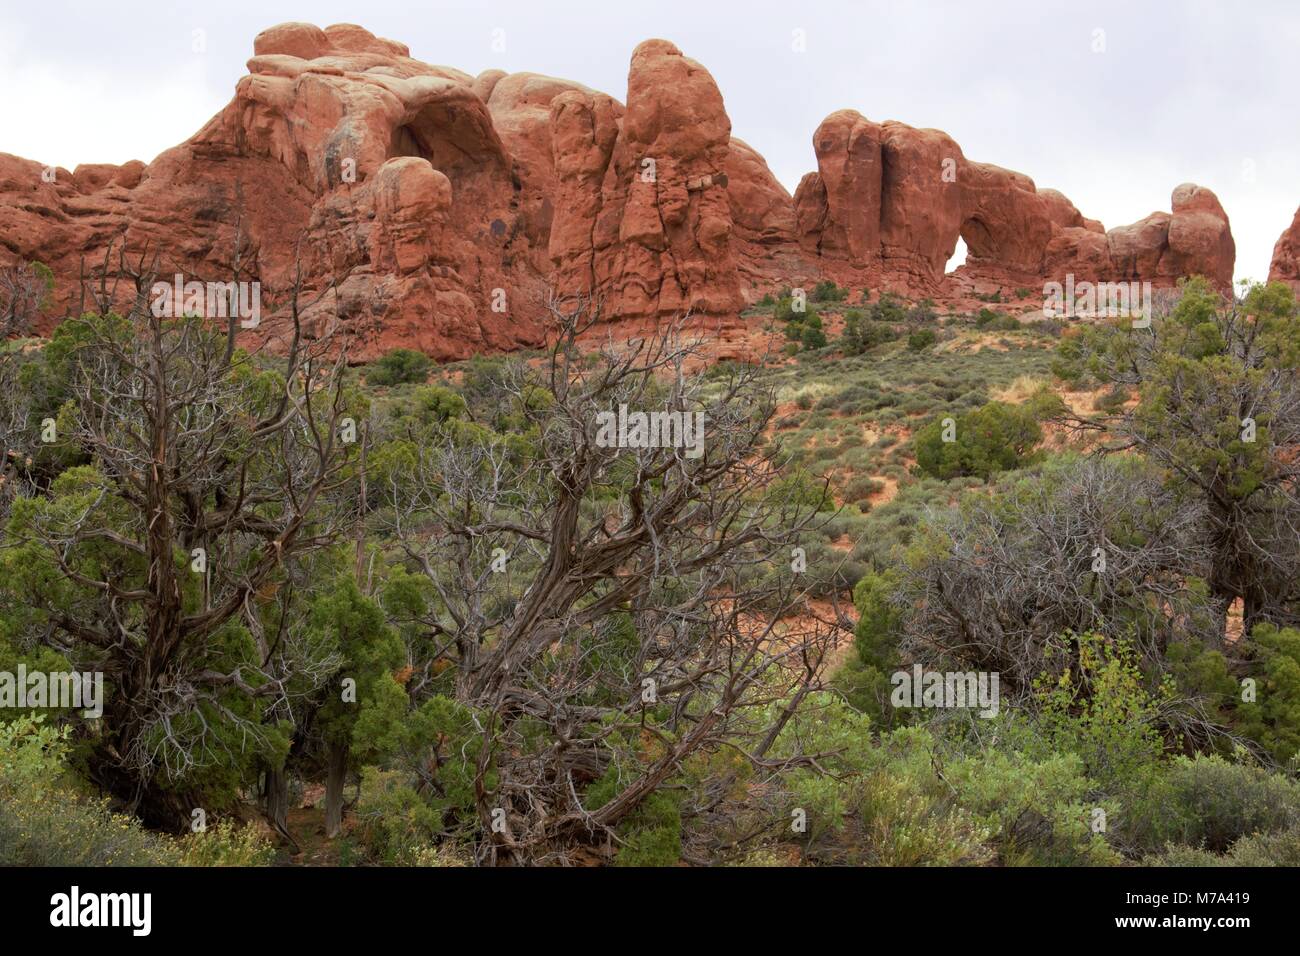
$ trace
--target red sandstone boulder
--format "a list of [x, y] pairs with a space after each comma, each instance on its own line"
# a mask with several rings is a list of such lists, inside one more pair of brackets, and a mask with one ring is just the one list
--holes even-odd
[[1269, 281], [1285, 281], [1300, 289], [1300, 209], [1298, 209], [1290, 226], [1282, 233], [1274, 247], [1269, 274]]
[[1161, 264], [1161, 276], [1172, 279], [1193, 274], [1203, 275], [1221, 288], [1231, 288], [1235, 258], [1235, 244], [1231, 232], [1228, 217], [1215, 194], [1210, 189], [1186, 182], [1175, 189], [1171, 198], [1172, 217], [1169, 224], [1168, 250]]
[[891, 120], [883, 125], [884, 171], [881, 225], [881, 250], [885, 274], [897, 277], [898, 284], [906, 289], [927, 292], [937, 288], [954, 253], [963, 221], [963, 196], [960, 177], [964, 159], [959, 146], [946, 134], [938, 130], [918, 129]]
[[310, 60], [327, 55], [334, 48], [323, 30], [311, 24], [296, 22], [290, 22], [274, 26], [257, 35], [254, 40], [254, 56], [261, 56], [278, 54], [306, 60]]
[[[735, 317], [742, 301], [732, 238], [733, 227], [726, 171], [731, 150], [730, 123], [716, 85], [707, 70], [665, 40], [648, 40], [634, 50], [629, 74], [627, 104], [620, 126], [614, 110], [594, 97], [566, 92], [551, 103], [559, 197], [550, 248], [556, 265], [556, 284], [561, 293], [599, 293], [608, 313], [624, 318], [664, 317], [689, 310], [702, 315]], [[560, 144], [571, 144], [582, 159], [572, 164], [559, 161]]]
[[815, 274], [815, 267], [800, 249], [794, 201], [788, 192], [773, 175], [762, 156], [741, 140], [732, 137], [726, 170], [727, 192], [733, 225], [733, 243], [736, 253], [742, 293], [746, 302], [753, 302], [775, 286], [796, 285]]
[[818, 245], [822, 255], [869, 265], [880, 256], [883, 176], [884, 166], [881, 127], [852, 110], [841, 110], [828, 116], [814, 133], [813, 142], [826, 204], [825, 223]]

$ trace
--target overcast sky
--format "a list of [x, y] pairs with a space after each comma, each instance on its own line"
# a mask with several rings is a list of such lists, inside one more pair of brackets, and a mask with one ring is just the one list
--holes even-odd
[[[219, 3], [43, 2], [0, 6], [0, 150], [71, 169], [81, 162], [145, 161], [190, 136], [230, 99], [259, 31], [280, 21], [351, 22], [408, 44], [414, 57], [476, 73], [484, 69], [529, 70], [576, 80], [624, 99], [629, 53], [641, 39], [664, 36], [709, 68], [721, 88], [735, 133], [760, 151], [789, 190], [815, 165], [810, 135], [824, 116], [839, 108], [855, 108], [873, 120], [893, 119], [949, 132], [969, 158], [1027, 172], [1039, 186], [1061, 189], [1086, 214], [1112, 227], [1167, 208], [1175, 185], [1192, 180], [1217, 192], [1231, 219], [1237, 246], [1237, 277], [1264, 278], [1274, 243], [1300, 204], [1300, 127], [1296, 95], [1300, 37], [1300, 2], [1000, 0], [996, 2], [695, 0], [385, 2], [223, 0]], [[795, 50], [797, 29], [807, 49]]]

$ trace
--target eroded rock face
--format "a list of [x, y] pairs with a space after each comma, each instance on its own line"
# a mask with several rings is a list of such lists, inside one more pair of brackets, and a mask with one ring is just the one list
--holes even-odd
[[731, 126], [720, 93], [709, 72], [666, 40], [650, 40], [639, 45], [632, 55], [626, 110], [621, 113], [598, 95], [568, 92], [552, 101], [553, 150], [560, 197], [550, 247], [556, 267], [555, 285], [562, 294], [591, 293], [601, 295], [606, 313], [633, 319], [685, 313], [734, 318], [741, 305], [739, 272], [732, 240], [734, 230], [727, 169], [731, 154]]
[[[1059, 191], [1040, 189], [1024, 174], [966, 159], [957, 143], [941, 131], [916, 129], [898, 122], [875, 124], [850, 109], [830, 114], [812, 137], [819, 170], [804, 177], [794, 197], [801, 249], [817, 260], [817, 271], [849, 285], [865, 280], [911, 294], [944, 296], [955, 283], [1032, 286], [1070, 274], [1096, 281], [1144, 280], [1166, 286], [1187, 275], [1203, 274], [1226, 290], [1230, 285], [1236, 251], [1226, 214], [1212, 191], [1192, 184], [1180, 185], [1173, 193], [1170, 213], [1155, 213], [1138, 223], [1106, 232], [1099, 222], [1085, 218]], [[959, 237], [967, 244], [968, 260], [952, 278], [944, 274]]]
[[1290, 226], [1282, 233], [1274, 247], [1269, 274], [1269, 280], [1290, 282], [1300, 292], [1300, 209], [1298, 209]]
[[727, 193], [733, 224], [732, 242], [736, 252], [742, 296], [748, 303], [760, 298], [775, 285], [794, 285], [813, 275], [813, 266], [800, 249], [795, 207], [790, 195], [771, 172], [762, 156], [745, 143], [732, 136], [726, 169]]
[[[189, 141], [162, 154], [151, 164], [55, 171], [53, 183], [43, 182], [40, 167], [8, 156], [0, 161], [0, 205], [32, 210], [5, 244], [14, 255], [45, 260], [60, 278], [60, 311], [78, 308], [76, 276], [81, 253], [94, 265], [110, 242], [160, 251], [164, 273], [179, 271], [198, 279], [228, 279], [237, 228], [246, 244], [245, 273], [269, 290], [286, 288], [300, 254], [310, 292], [340, 278], [339, 322], [350, 335], [349, 356], [367, 360], [401, 344], [447, 358], [541, 341], [540, 308], [527, 294], [542, 277], [534, 247], [545, 242], [546, 225], [530, 222], [537, 210], [521, 203], [513, 158], [473, 77], [412, 60], [406, 47], [353, 25], [318, 27], [294, 23], [274, 27], [257, 36], [248, 74], [238, 82], [233, 101]], [[287, 333], [284, 314], [270, 314], [247, 338], [281, 340]], [[331, 294], [315, 308], [312, 331], [323, 323], [322, 312], [336, 304]], [[508, 136], [523, 136], [507, 121]]]
[[[300, 257], [309, 294], [332, 288], [308, 313], [307, 335], [345, 331], [352, 360], [367, 361], [396, 346], [415, 347], [441, 359], [537, 344], [545, 334], [544, 288], [599, 294], [607, 317], [654, 321], [685, 311], [735, 321], [743, 305], [782, 285], [811, 285], [822, 278], [942, 299], [977, 284], [1037, 285], [1070, 273], [1095, 280], [1147, 279], [1164, 285], [1193, 272], [1229, 284], [1235, 252], [1227, 217], [1213, 192], [1187, 183], [1174, 191], [1170, 211], [1107, 232], [1054, 190], [1038, 189], [1026, 175], [968, 160], [947, 134], [895, 122], [875, 123], [852, 109], [831, 113], [812, 135], [818, 170], [805, 176], [792, 198], [756, 150], [734, 136], [721, 93], [707, 70], [666, 40], [648, 40], [631, 55], [626, 104], [572, 81], [528, 73], [485, 72], [477, 76], [413, 60], [406, 46], [354, 26], [286, 23], [260, 33], [232, 101], [192, 138], [146, 164], [84, 165], [71, 172], [0, 153], [0, 258], [41, 259], [58, 276], [57, 301], [45, 323], [80, 307], [79, 267], [99, 266], [110, 244], [160, 253], [163, 270], [202, 279], [228, 280], [237, 236], [242, 239], [244, 276], [272, 291], [287, 288]], [[274, 301], [247, 338], [275, 346], [288, 338], [287, 317]], [[1293, 225], [1275, 251], [1274, 276], [1297, 279], [1300, 225]], [[969, 247], [968, 263], [950, 277], [943, 273], [960, 237]]]

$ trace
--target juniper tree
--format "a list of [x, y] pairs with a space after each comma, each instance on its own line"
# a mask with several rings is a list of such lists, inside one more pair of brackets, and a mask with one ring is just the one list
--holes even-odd
[[[60, 362], [64, 398], [56, 419], [57, 443], [80, 460], [37, 492], [14, 501], [0, 554], [0, 596], [14, 641], [48, 646], [64, 654], [80, 670], [104, 672], [109, 696], [100, 728], [82, 731], [90, 777], [152, 823], [179, 828], [203, 802], [229, 797], [265, 762], [282, 762], [289, 741], [278, 719], [294, 679], [312, 685], [331, 664], [312, 656], [288, 613], [283, 592], [304, 560], [330, 543], [348, 523], [351, 446], [345, 442], [346, 401], [337, 342], [306, 342], [298, 332], [303, 290], [300, 272], [283, 295], [295, 330], [287, 355], [271, 364], [235, 350], [232, 329], [212, 328], [203, 318], [155, 316], [149, 298], [158, 263], [144, 252], [131, 261], [122, 250], [113, 280], [127, 283], [129, 305], [118, 313], [109, 294], [95, 295], [95, 310], [64, 322], [77, 334], [65, 336]], [[9, 421], [15, 396], [5, 393], [0, 400]]]
[[[790, 621], [802, 600], [797, 545], [815, 510], [778, 488], [785, 455], [764, 437], [776, 404], [753, 367], [734, 364], [708, 374], [697, 372], [699, 341], [687, 341], [681, 320], [623, 345], [600, 341], [596, 303], [551, 300], [556, 336], [541, 367], [508, 362], [499, 377], [499, 431], [469, 419], [462, 406], [429, 418], [426, 433], [390, 436], [372, 475], [381, 525], [399, 542], [407, 569], [424, 580], [424, 599], [405, 602], [421, 648], [409, 687], [416, 703], [442, 701], [439, 740], [428, 747], [423, 787], [442, 788], [442, 776], [472, 755], [468, 807], [483, 862], [569, 861], [580, 848], [617, 845], [619, 828], [691, 770], [703, 779], [683, 813], [707, 813], [734, 784], [735, 774], [708, 772], [709, 756], [725, 749], [766, 774], [774, 769], [766, 757], [778, 733], [821, 677], [821, 665], [833, 628]], [[600, 423], [620, 410], [704, 415], [703, 452], [670, 444], [608, 447]]]
[[1087, 371], [1100, 381], [1138, 394], [1137, 406], [1073, 419], [1076, 427], [1100, 431], [1108, 438], [1104, 451], [1136, 449], [1162, 470], [1171, 488], [1204, 507], [1203, 539], [1211, 551], [1210, 587], [1222, 610], [1240, 599], [1246, 631], [1265, 621], [1284, 626], [1300, 620], [1300, 402], [1300, 321], [1291, 289], [1282, 283], [1251, 287], [1240, 301], [1226, 303], [1201, 279], [1186, 282], [1175, 305], [1144, 327], [1130, 320], [1091, 328], [1062, 344], [1063, 372]]

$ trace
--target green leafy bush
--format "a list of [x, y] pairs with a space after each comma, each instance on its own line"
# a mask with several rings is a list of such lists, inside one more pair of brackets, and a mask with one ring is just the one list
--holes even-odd
[[425, 382], [432, 364], [428, 356], [420, 352], [404, 348], [396, 348], [387, 353], [365, 371], [368, 384], [376, 386], [392, 386], [401, 384]]
[[989, 331], [1016, 331], [1022, 327], [1020, 322], [1013, 317], [990, 309], [986, 307], [981, 309], [976, 317], [975, 324], [978, 329]]
[[839, 288], [833, 280], [824, 280], [817, 283], [813, 291], [812, 297], [814, 301], [825, 302], [839, 302], [847, 298], [850, 290]]
[[68, 750], [66, 729], [57, 729], [47, 724], [44, 715], [37, 714], [0, 724], [0, 866], [144, 866], [173, 865], [181, 861], [173, 843], [143, 829], [134, 818], [110, 811], [107, 800], [85, 798], [76, 793], [64, 779]]
[[1292, 829], [1300, 823], [1300, 784], [1252, 766], [1232, 763], [1217, 755], [1188, 757], [1179, 755], [1131, 801], [1120, 817], [1123, 833], [1138, 848], [1158, 853], [1171, 843], [1222, 854], [1243, 837]]
[[1119, 855], [1108, 845], [1102, 832], [1095, 832], [1091, 824], [1098, 807], [1090, 795], [1095, 786], [1084, 771], [1083, 762], [1074, 754], [1055, 754], [1036, 762], [1020, 752], [993, 751], [965, 756], [944, 768], [945, 779], [954, 787], [958, 801], [989, 829], [1000, 848], [999, 855], [1005, 863], [1045, 866], [1106, 865], [1120, 862]]
[[816, 324], [807, 324], [803, 326], [800, 335], [800, 342], [804, 349], [817, 349], [824, 348], [827, 344], [827, 338], [821, 326], [819, 317]]
[[994, 473], [1020, 467], [1027, 463], [1042, 438], [1042, 431], [1032, 409], [992, 401], [981, 408], [953, 419], [951, 428], [941, 418], [933, 420], [917, 432], [913, 442], [918, 468], [924, 473], [943, 479], [965, 476], [977, 476], [986, 479]]
[[1186, 846], [1170, 845], [1160, 852], [1146, 857], [1142, 862], [1148, 866], [1261, 867], [1300, 867], [1300, 826], [1285, 830], [1259, 833], [1244, 837], [1237, 841], [1226, 854], [1221, 855], [1205, 850]]
[[181, 863], [186, 866], [221, 867], [269, 866], [275, 858], [275, 849], [258, 831], [249, 826], [238, 826], [231, 820], [223, 819], [201, 832], [188, 834], [180, 842]]
[[404, 775], [367, 766], [362, 772], [361, 792], [355, 811], [356, 826], [352, 832], [370, 861], [387, 865], [415, 865], [421, 852], [432, 847], [441, 827], [441, 815], [409, 785]]
[[933, 329], [923, 328], [910, 333], [907, 340], [907, 346], [910, 351], [921, 351], [934, 345], [937, 340], [937, 334]]

